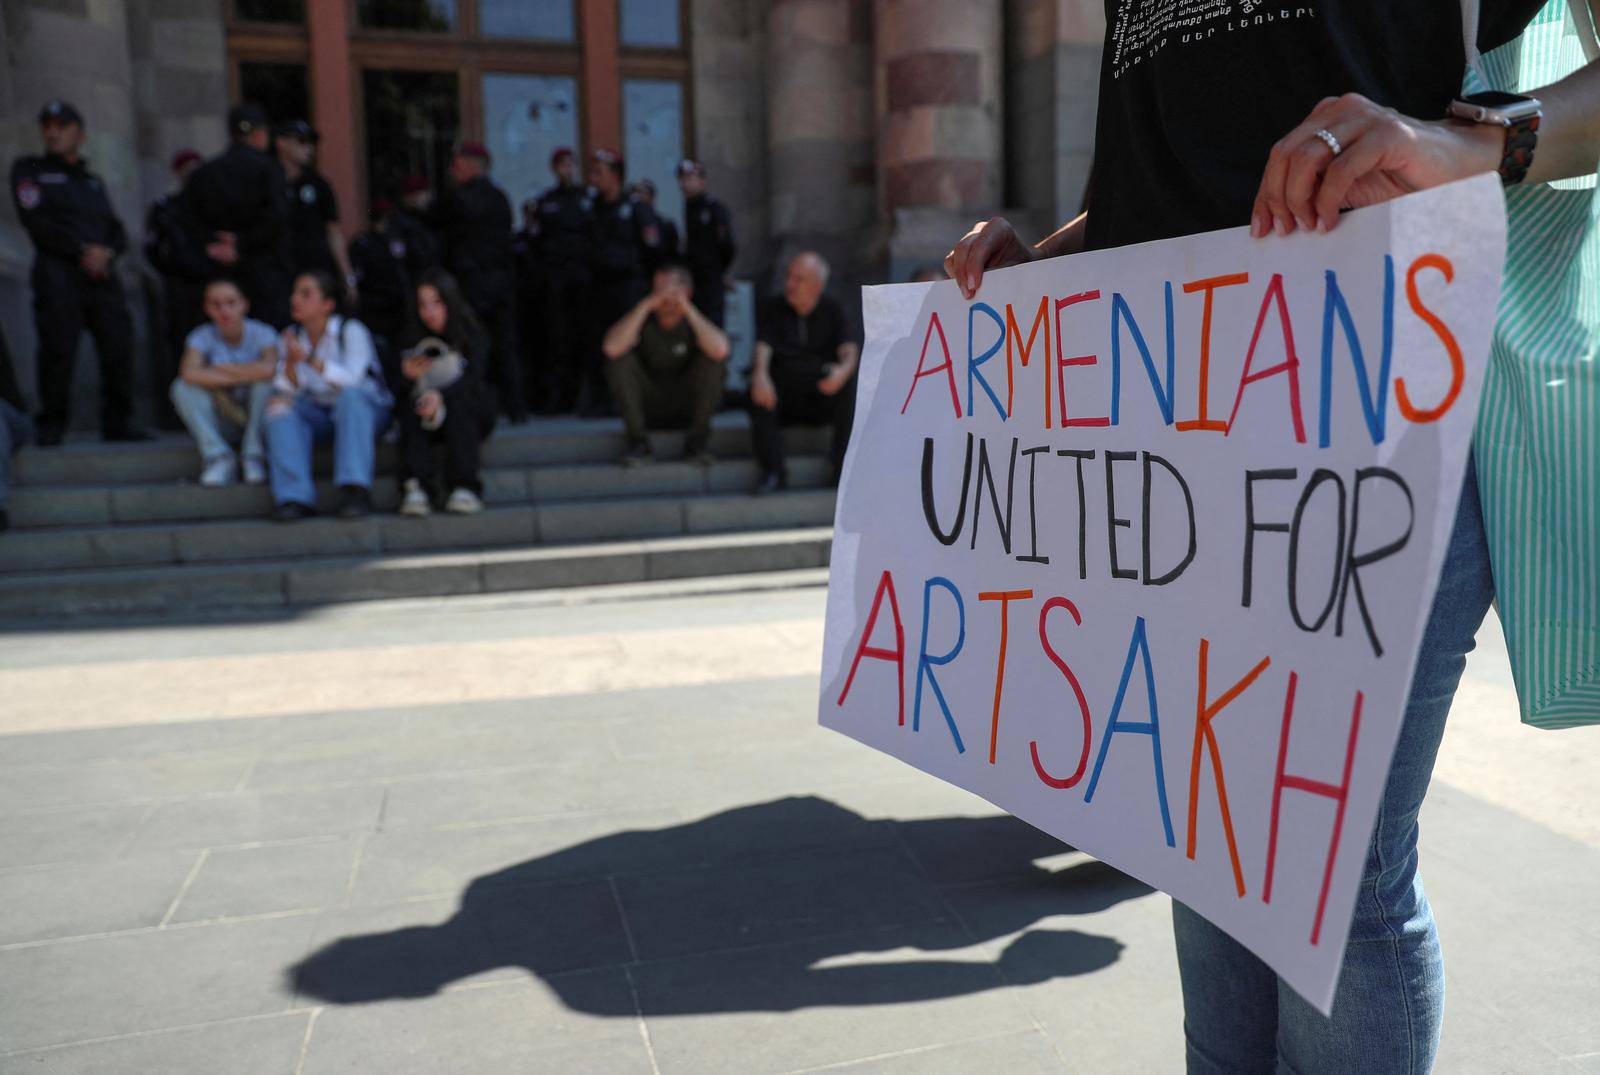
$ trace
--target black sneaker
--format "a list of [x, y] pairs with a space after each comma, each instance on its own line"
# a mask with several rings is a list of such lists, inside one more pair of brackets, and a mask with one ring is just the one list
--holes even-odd
[[639, 467], [653, 462], [654, 457], [653, 450], [648, 440], [636, 440], [630, 442], [625, 450], [619, 458], [619, 462], [624, 466], [631, 467]]
[[759, 496], [768, 495], [780, 492], [787, 488], [787, 480], [786, 475], [780, 472], [768, 472], [762, 476], [754, 490], [754, 495]]
[[688, 440], [685, 445], [683, 458], [685, 462], [709, 467], [717, 463], [717, 457], [711, 450], [707, 441], [701, 440]]
[[103, 432], [102, 439], [105, 443], [139, 443], [148, 442], [153, 439], [150, 433], [143, 430], [131, 427], [116, 427]]
[[353, 485], [346, 485], [339, 488], [339, 501], [337, 512], [339, 518], [348, 520], [359, 519], [371, 514], [371, 503], [369, 490], [364, 487]]
[[300, 521], [315, 515], [315, 509], [308, 505], [292, 501], [287, 501], [278, 505], [274, 510], [272, 517], [274, 521], [285, 523]]

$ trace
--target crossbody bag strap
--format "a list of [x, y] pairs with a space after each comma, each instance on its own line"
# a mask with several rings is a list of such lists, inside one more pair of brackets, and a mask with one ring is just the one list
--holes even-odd
[[1568, 0], [1569, 11], [1586, 61], [1593, 62], [1600, 58], [1600, 37], [1597, 32], [1594, 14], [1587, 0]]
[[1481, 54], [1478, 47], [1478, 34], [1480, 23], [1480, 0], [1460, 0], [1461, 17], [1463, 32], [1464, 53], [1467, 66], [1485, 87], [1489, 84], [1481, 63]]

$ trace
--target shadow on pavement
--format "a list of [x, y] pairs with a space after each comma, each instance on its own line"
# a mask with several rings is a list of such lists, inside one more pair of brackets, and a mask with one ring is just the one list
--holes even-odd
[[[457, 981], [508, 966], [526, 967], [574, 1011], [621, 1017], [891, 1004], [955, 996], [1097, 971], [1117, 961], [1124, 945], [1112, 938], [1074, 930], [1029, 928], [1050, 916], [1094, 913], [1151, 893], [1152, 889], [1094, 860], [1051, 872], [1034, 861], [1069, 852], [1067, 845], [1009, 816], [898, 821], [869, 819], [819, 797], [796, 797], [734, 809], [679, 826], [608, 834], [473, 880], [453, 917], [442, 924], [339, 938], [288, 970], [297, 993], [337, 1005], [428, 996]], [[632, 967], [633, 990], [599, 989], [585, 969]], [[952, 960], [929, 955], [1014, 936], [994, 963], [967, 951]]]

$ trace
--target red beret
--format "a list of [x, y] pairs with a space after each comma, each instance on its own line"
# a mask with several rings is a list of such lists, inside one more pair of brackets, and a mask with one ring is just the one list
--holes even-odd
[[480, 142], [462, 142], [455, 151], [458, 156], [489, 161], [490, 155], [488, 149]]
[[562, 159], [571, 159], [575, 156], [574, 151], [571, 147], [563, 146], [555, 149], [550, 158], [550, 167], [554, 168]]
[[172, 171], [176, 171], [191, 163], [200, 161], [204, 158], [197, 151], [191, 148], [185, 148], [178, 151], [172, 159], [170, 167]]
[[401, 181], [400, 190], [402, 194], [413, 194], [425, 192], [431, 188], [427, 179], [420, 175], [408, 175]]

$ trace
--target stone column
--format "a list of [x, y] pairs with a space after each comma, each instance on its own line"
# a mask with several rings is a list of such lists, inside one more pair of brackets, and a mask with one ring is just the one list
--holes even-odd
[[829, 259], [842, 282], [859, 281], [878, 258], [876, 234], [875, 159], [870, 0], [770, 0], [767, 61], [770, 230], [775, 272], [796, 251], [812, 247]]
[[1007, 201], [1027, 211], [1031, 235], [1042, 235], [1074, 217], [1081, 207], [1093, 155], [1100, 58], [1105, 26], [1100, 0], [1007, 0], [1006, 44], [1008, 76], [1006, 91]]
[[881, 207], [892, 229], [889, 244], [891, 279], [903, 279], [919, 262], [937, 260], [974, 219], [997, 211], [1003, 201], [1002, 126], [1002, 0], [876, 0], [875, 50], [882, 131], [879, 166]]

